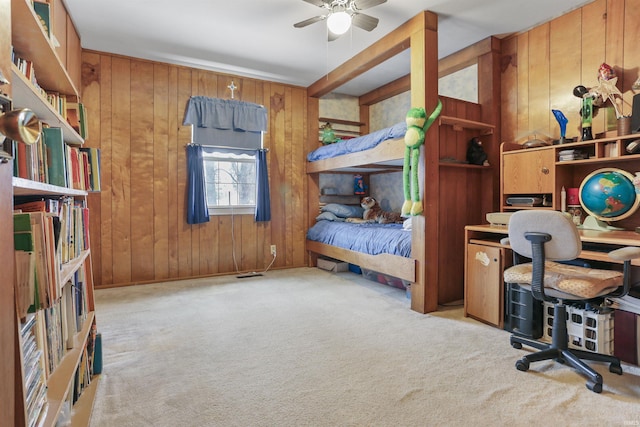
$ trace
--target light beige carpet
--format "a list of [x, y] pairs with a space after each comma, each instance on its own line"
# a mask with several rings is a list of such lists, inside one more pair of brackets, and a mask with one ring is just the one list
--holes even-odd
[[312, 268], [270, 271], [261, 277], [239, 279], [231, 276], [96, 291], [97, 323], [102, 334], [104, 366], [97, 393], [92, 426], [474, 426], [529, 425], [621, 426], [640, 425], [640, 367], [624, 365], [624, 376], [609, 373], [607, 365], [595, 365], [606, 381], [602, 395], [587, 390], [583, 377], [567, 367], [549, 362], [533, 363], [530, 372], [519, 372], [513, 364], [526, 351], [510, 348], [509, 333], [463, 317], [461, 306], [426, 315], [411, 311], [402, 291], [375, 284], [351, 273], [334, 274]]

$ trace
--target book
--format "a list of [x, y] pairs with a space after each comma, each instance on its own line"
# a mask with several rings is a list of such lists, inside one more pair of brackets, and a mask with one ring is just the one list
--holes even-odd
[[101, 190], [100, 167], [100, 149], [91, 147], [81, 147], [80, 151], [87, 154], [89, 170], [88, 169], [89, 179], [89, 187], [87, 187], [87, 190], [99, 192]]
[[66, 120], [79, 135], [84, 139], [88, 138], [88, 134], [87, 115], [86, 108], [83, 103], [71, 102], [66, 102]]
[[22, 178], [28, 179], [27, 170], [27, 148], [26, 144], [18, 142], [14, 142], [16, 145], [16, 156], [15, 160], [16, 164], [14, 167], [14, 171], [15, 176]]
[[35, 287], [34, 305], [28, 309], [31, 311], [51, 306], [55, 296], [56, 274], [59, 274], [55, 262], [51, 260], [51, 255], [53, 240], [53, 227], [48, 224], [53, 220], [46, 217], [44, 212], [33, 212], [29, 213], [14, 213], [13, 217], [14, 225], [14, 250], [33, 252], [35, 259]]
[[68, 187], [75, 189], [84, 190], [83, 186], [82, 173], [80, 165], [79, 148], [66, 145], [65, 150], [66, 154], [67, 170], [67, 175]]
[[65, 142], [64, 144], [62, 129], [55, 127], [51, 127], [47, 128], [43, 128], [43, 134], [47, 155], [47, 172], [48, 183], [54, 185], [64, 187], [68, 187], [67, 174], [67, 166], [65, 152]]
[[79, 102], [80, 122], [80, 134], [83, 139], [87, 139], [88, 137], [88, 133], [87, 110], [84, 104], [80, 103]]
[[21, 251], [33, 253], [34, 261], [34, 268], [33, 272], [34, 276], [33, 281], [33, 298], [28, 309], [29, 313], [35, 311], [43, 306], [41, 303], [41, 293], [39, 287], [38, 270], [35, 264], [36, 257], [35, 252], [35, 246], [31, 223], [31, 219], [29, 213], [14, 214], [14, 249], [17, 251]]
[[67, 113], [67, 121], [72, 128], [80, 135], [80, 110], [79, 103], [68, 102], [66, 111]]
[[30, 308], [35, 303], [35, 256], [33, 251], [14, 250], [15, 262], [15, 296], [17, 313], [19, 318], [25, 318]]
[[48, 38], [51, 38], [50, 15], [50, 6], [48, 3], [35, 0], [33, 3], [33, 7], [39, 19], [41, 25], [44, 31]]
[[40, 198], [33, 200], [29, 200], [29, 198], [25, 198], [21, 199], [16, 196], [14, 206], [14, 211], [18, 212], [45, 212], [56, 216], [59, 214], [60, 204], [60, 199], [57, 197], [52, 197]]

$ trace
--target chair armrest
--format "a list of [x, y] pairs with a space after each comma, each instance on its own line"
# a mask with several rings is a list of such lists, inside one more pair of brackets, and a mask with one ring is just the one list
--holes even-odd
[[636, 258], [640, 258], [640, 247], [628, 246], [630, 247], [625, 247], [614, 250], [608, 253], [609, 257], [615, 260], [620, 261], [628, 261]]

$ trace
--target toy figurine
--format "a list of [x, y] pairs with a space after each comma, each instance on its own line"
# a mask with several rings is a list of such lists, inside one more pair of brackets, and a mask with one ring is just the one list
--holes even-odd
[[366, 194], [365, 190], [365, 186], [362, 175], [354, 175], [354, 195], [362, 195]]
[[568, 120], [564, 114], [560, 110], [552, 109], [554, 116], [558, 123], [560, 127], [560, 138], [558, 142], [560, 144], [561, 144], [565, 143], [566, 139], [566, 126], [568, 122]]

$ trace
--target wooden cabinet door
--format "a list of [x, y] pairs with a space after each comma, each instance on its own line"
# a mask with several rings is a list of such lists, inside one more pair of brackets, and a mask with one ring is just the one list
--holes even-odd
[[553, 193], [555, 184], [555, 154], [553, 149], [545, 149], [543, 150], [523, 150], [516, 152], [510, 152], [503, 155], [503, 163], [502, 167], [503, 175], [503, 194], [536, 194]]
[[465, 292], [465, 315], [499, 327], [503, 326], [503, 289], [502, 284], [503, 264], [503, 249], [496, 247], [468, 243], [467, 250]]

